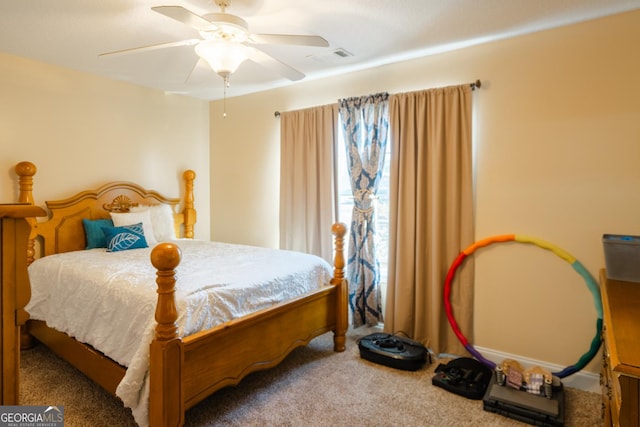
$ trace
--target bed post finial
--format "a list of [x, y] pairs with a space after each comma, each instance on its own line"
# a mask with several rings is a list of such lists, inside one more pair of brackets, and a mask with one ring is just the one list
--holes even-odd
[[335, 284], [335, 281], [341, 281], [344, 277], [345, 258], [344, 257], [344, 237], [346, 233], [347, 228], [345, 224], [341, 223], [335, 223], [332, 227], [332, 232], [335, 237], [335, 245], [334, 268], [334, 277], [331, 283]]
[[178, 316], [175, 295], [175, 269], [181, 261], [181, 252], [179, 247], [172, 243], [160, 243], [151, 251], [151, 262], [157, 270], [158, 299], [155, 315], [157, 323], [155, 330], [155, 337], [150, 346], [150, 355], [149, 384], [150, 390], [149, 405], [149, 426], [180, 426], [184, 424], [184, 402], [181, 373], [184, 360], [182, 342], [178, 335], [178, 327], [177, 322]]
[[185, 181], [185, 194], [183, 214], [184, 214], [184, 232], [186, 238], [194, 238], [194, 233], [193, 229], [196, 222], [196, 212], [194, 208], [194, 202], [193, 183], [197, 174], [192, 170], [188, 170], [183, 173], [183, 177]]
[[19, 190], [18, 203], [25, 203], [34, 204], [33, 193], [32, 194], [33, 186], [33, 177], [37, 171], [35, 164], [25, 161], [18, 163], [15, 167], [15, 171], [19, 178]]
[[344, 277], [345, 260], [344, 255], [344, 239], [347, 229], [346, 225], [342, 223], [335, 223], [332, 227], [332, 232], [335, 238], [334, 275], [330, 283], [336, 287], [336, 326], [334, 332], [334, 351], [340, 352], [345, 350], [346, 346], [346, 335], [348, 320], [348, 285], [347, 281]]

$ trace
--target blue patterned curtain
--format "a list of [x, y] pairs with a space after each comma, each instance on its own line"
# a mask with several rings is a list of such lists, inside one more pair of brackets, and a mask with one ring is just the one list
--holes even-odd
[[352, 193], [354, 198], [354, 204], [351, 221], [346, 275], [349, 283], [349, 301], [353, 316], [353, 326], [375, 325], [382, 320], [379, 263], [376, 256], [376, 248], [375, 199], [383, 169], [386, 147], [389, 131], [388, 93], [383, 93], [357, 98], [345, 99], [340, 101], [339, 111], [347, 155]]

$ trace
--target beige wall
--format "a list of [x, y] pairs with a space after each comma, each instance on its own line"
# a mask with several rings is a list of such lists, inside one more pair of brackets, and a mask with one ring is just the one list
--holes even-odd
[[[484, 87], [475, 94], [476, 194], [476, 238], [508, 233], [525, 234], [546, 240], [572, 253], [595, 277], [604, 263], [601, 240], [602, 233], [640, 234], [640, 56], [637, 52], [637, 42], [640, 38], [640, 12], [636, 11], [579, 24], [328, 79], [303, 82], [293, 86], [227, 100], [227, 119], [222, 119], [222, 102], [211, 103], [211, 226], [213, 239], [271, 246], [278, 245], [279, 122], [272, 116], [275, 110], [285, 111], [334, 102], [338, 99], [384, 91], [395, 93], [481, 80]], [[595, 331], [596, 313], [592, 297], [583, 281], [565, 261], [542, 249], [522, 244], [493, 245], [476, 253], [476, 335], [474, 345], [565, 366], [572, 364], [586, 351]], [[599, 364], [595, 361], [587, 369], [596, 372]]]
[[107, 181], [120, 180], [132, 181], [171, 197], [182, 196], [182, 172], [189, 168], [196, 171], [195, 202], [200, 219], [196, 226], [196, 237], [208, 239], [210, 234], [209, 211], [209, 106], [207, 102], [122, 83], [0, 53], [0, 174], [0, 203], [17, 201], [17, 183], [13, 168], [17, 162], [27, 160], [36, 164], [38, 171], [35, 177], [34, 194], [37, 204], [45, 205], [43, 201], [69, 197], [76, 192], [101, 185]]

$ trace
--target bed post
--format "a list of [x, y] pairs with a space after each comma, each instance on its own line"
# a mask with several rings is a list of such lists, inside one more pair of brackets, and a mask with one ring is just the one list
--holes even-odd
[[157, 270], [158, 299], [155, 315], [156, 322], [155, 335], [150, 347], [150, 372], [149, 423], [151, 427], [163, 426], [182, 426], [184, 422], [184, 399], [182, 385], [183, 350], [181, 341], [178, 335], [178, 329], [177, 320], [178, 316], [175, 298], [175, 270], [181, 259], [181, 252], [178, 246], [172, 243], [161, 243], [154, 248], [151, 253], [151, 262]]
[[344, 276], [345, 259], [344, 258], [344, 237], [346, 233], [346, 226], [342, 223], [337, 223], [332, 226], [332, 232], [335, 237], [334, 273], [331, 284], [337, 287], [336, 310], [336, 328], [334, 332], [334, 351], [341, 352], [345, 350], [346, 346], [346, 333], [348, 322], [348, 284]]
[[[37, 167], [32, 162], [24, 161], [16, 164], [15, 171], [19, 178], [19, 186], [18, 203], [25, 204], [34, 205], [33, 190], [33, 177], [37, 171]], [[29, 301], [31, 296], [30, 285], [20, 290], [22, 298], [26, 300], [21, 308], [22, 312], [20, 316], [20, 347], [22, 350], [32, 348], [34, 344], [31, 336], [27, 330], [26, 323], [29, 314], [24, 311], [24, 307]], [[26, 261], [28, 267], [35, 259], [35, 240], [37, 232], [36, 229], [37, 222], [35, 218], [25, 218], [30, 228], [26, 250]]]
[[[31, 205], [34, 205], [33, 191], [33, 177], [37, 171], [35, 164], [25, 161], [18, 163], [15, 167], [15, 171], [19, 178], [19, 186], [18, 203], [23, 203]], [[36, 222], [35, 218], [27, 218], [27, 221], [31, 227], [31, 229], [27, 251], [27, 263], [31, 264], [35, 257], [35, 238], [36, 232], [35, 228]]]
[[193, 170], [188, 170], [183, 173], [183, 177], [185, 181], [185, 194], [183, 214], [184, 214], [184, 232], [186, 238], [194, 238], [194, 225], [196, 222], [196, 212], [194, 208], [194, 204], [193, 181], [195, 180], [196, 174]]

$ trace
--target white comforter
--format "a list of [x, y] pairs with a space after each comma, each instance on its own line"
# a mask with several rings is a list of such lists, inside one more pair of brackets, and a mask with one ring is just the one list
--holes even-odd
[[[153, 336], [155, 307], [157, 299], [156, 272], [150, 262], [150, 248], [107, 253], [103, 248], [52, 255], [36, 260], [29, 268], [32, 296], [26, 308], [32, 318], [46, 321], [48, 325], [94, 347], [128, 368], [116, 393], [132, 411], [139, 425], [148, 425], [148, 368], [149, 346]], [[331, 277], [331, 266], [319, 257], [295, 252], [195, 240], [180, 240], [176, 242], [182, 251], [182, 260], [177, 269], [176, 297], [179, 315], [178, 322], [180, 335], [185, 336], [294, 297], [327, 284]]]

